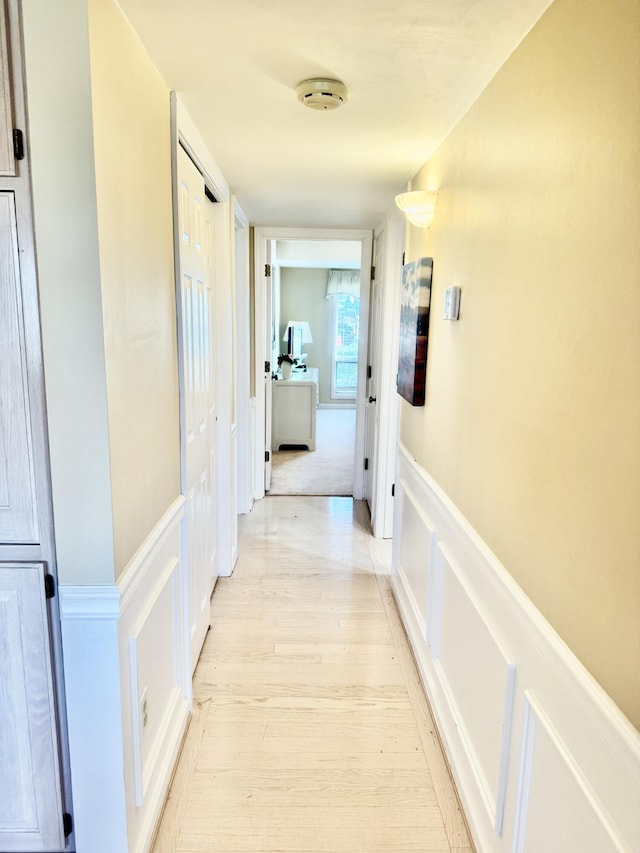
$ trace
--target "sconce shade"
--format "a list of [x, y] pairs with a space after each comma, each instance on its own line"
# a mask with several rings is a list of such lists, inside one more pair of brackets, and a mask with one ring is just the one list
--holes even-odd
[[428, 228], [431, 224], [433, 220], [437, 195], [436, 191], [419, 190], [399, 194], [395, 198], [395, 202], [398, 207], [412, 224], [418, 227], [424, 228]]

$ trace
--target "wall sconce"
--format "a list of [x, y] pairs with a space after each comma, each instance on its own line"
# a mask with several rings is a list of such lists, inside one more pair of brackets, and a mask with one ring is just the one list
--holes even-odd
[[437, 192], [425, 190], [418, 190], [403, 193], [396, 196], [395, 201], [398, 207], [412, 224], [418, 227], [427, 228], [431, 225], [434, 215]]

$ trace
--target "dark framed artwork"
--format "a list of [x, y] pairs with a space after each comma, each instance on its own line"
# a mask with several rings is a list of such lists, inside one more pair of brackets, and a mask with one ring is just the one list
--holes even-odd
[[402, 296], [400, 326], [399, 357], [397, 379], [397, 392], [413, 406], [423, 406], [425, 402], [425, 392], [430, 301], [433, 266], [433, 258], [421, 258], [403, 266]]

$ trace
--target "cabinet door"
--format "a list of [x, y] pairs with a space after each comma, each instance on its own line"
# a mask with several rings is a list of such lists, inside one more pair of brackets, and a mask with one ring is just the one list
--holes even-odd
[[9, 70], [9, 55], [6, 8], [6, 0], [0, 0], [0, 176], [15, 176], [15, 165], [13, 151], [13, 116]]
[[0, 544], [22, 544], [37, 543], [39, 539], [33, 444], [27, 380], [27, 368], [25, 350], [25, 333], [22, 304], [14, 196], [12, 192], [0, 192]]
[[48, 851], [64, 849], [61, 785], [58, 770], [58, 748], [48, 628], [47, 606], [44, 590], [44, 564], [5, 564], [0, 565], [0, 708], [0, 851]]

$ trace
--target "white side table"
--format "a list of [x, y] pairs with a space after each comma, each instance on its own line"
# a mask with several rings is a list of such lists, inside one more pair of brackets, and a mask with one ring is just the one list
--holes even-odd
[[294, 369], [289, 380], [276, 379], [272, 381], [272, 450], [278, 450], [281, 445], [295, 445], [306, 446], [311, 452], [316, 449], [316, 413], [319, 390], [318, 368], [309, 368], [305, 371]]

